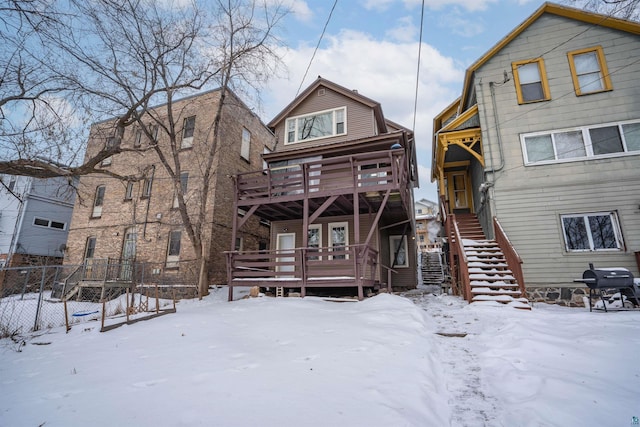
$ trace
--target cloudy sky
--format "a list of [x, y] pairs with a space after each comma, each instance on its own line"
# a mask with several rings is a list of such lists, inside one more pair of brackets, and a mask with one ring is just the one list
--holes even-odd
[[[286, 74], [271, 81], [264, 94], [264, 120], [269, 121], [295, 97], [300, 87], [304, 90], [318, 75], [346, 87], [358, 90], [361, 94], [380, 102], [386, 117], [409, 128], [414, 128], [414, 114], [422, 6], [422, 0], [338, 0], [331, 14], [335, 0], [290, 0], [294, 12], [286, 18], [283, 28], [283, 35], [289, 48], [283, 58], [287, 67]], [[436, 201], [437, 193], [430, 179], [432, 121], [435, 115], [457, 98], [461, 93], [464, 70], [541, 6], [542, 2], [533, 0], [425, 0], [415, 131], [418, 148], [418, 160], [420, 168], [420, 189], [416, 189], [416, 199], [425, 198]], [[326, 30], [309, 70], [304, 77], [325, 24]]]

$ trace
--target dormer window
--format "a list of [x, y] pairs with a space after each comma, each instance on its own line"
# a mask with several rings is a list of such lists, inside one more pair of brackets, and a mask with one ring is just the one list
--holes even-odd
[[336, 136], [346, 134], [346, 107], [342, 107], [337, 109], [327, 110], [306, 115], [289, 118], [286, 122], [287, 134], [286, 144], [291, 144], [306, 141]]

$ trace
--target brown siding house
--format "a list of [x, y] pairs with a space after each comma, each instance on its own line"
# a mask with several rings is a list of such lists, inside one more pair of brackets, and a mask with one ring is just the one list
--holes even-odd
[[244, 231], [246, 217], [256, 216], [271, 223], [271, 244], [269, 250], [257, 252], [231, 250], [228, 254], [228, 280], [231, 300], [235, 286], [256, 286], [275, 291], [277, 295], [287, 290], [306, 294], [331, 295], [357, 294], [362, 299], [366, 291], [412, 288], [416, 286], [416, 276], [413, 201], [413, 188], [417, 183], [414, 137], [411, 131], [384, 118], [380, 103], [320, 77], [267, 124], [277, 136], [276, 150], [263, 156], [269, 168], [236, 176], [235, 206], [248, 213], [245, 217], [237, 217], [234, 223], [234, 234]]

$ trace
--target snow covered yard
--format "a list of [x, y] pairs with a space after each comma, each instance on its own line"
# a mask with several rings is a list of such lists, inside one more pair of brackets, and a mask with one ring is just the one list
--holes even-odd
[[330, 302], [315, 298], [260, 298], [226, 303], [226, 289], [220, 289], [202, 301], [180, 301], [177, 313], [99, 334], [97, 322], [75, 327], [67, 335], [61, 327], [31, 339], [19, 349], [12, 340], [0, 340], [0, 426], [126, 426], [577, 426], [629, 426], [633, 416], [640, 416], [640, 312], [602, 313], [537, 304], [531, 312], [502, 307], [468, 305], [456, 297], [413, 292], [405, 296], [382, 295], [359, 302]]

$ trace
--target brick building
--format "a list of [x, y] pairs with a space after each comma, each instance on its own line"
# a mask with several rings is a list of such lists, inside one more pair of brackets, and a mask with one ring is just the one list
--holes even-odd
[[[213, 125], [222, 91], [214, 90], [173, 102], [171, 110], [175, 131], [180, 167], [180, 184], [176, 184], [167, 171], [156, 151], [147, 147], [157, 142], [166, 160], [175, 169], [175, 163], [170, 145], [170, 126], [168, 105], [157, 106], [145, 114], [149, 117], [148, 127], [132, 126], [126, 128], [121, 142], [122, 149], [130, 149], [103, 161], [100, 167], [117, 175], [140, 176], [144, 179], [126, 181], [99, 174], [82, 177], [70, 227], [65, 264], [90, 264], [98, 260], [110, 259], [122, 265], [132, 261], [150, 263], [153, 274], [192, 269], [196, 263], [194, 250], [183, 224], [176, 195], [176, 185], [181, 186], [188, 215], [192, 221], [198, 222], [201, 206], [206, 150], [214, 141]], [[273, 134], [249, 108], [231, 92], [227, 92], [222, 111], [217, 152], [211, 168], [207, 205], [203, 208], [202, 237], [209, 262], [209, 284], [226, 283], [224, 251], [231, 249], [231, 219], [234, 215], [232, 175], [262, 167], [262, 155], [265, 150], [271, 150], [275, 142]], [[268, 246], [269, 224], [253, 218], [236, 238], [236, 248], [257, 250]], [[92, 125], [86, 151], [87, 159], [114, 141], [114, 119]]]

